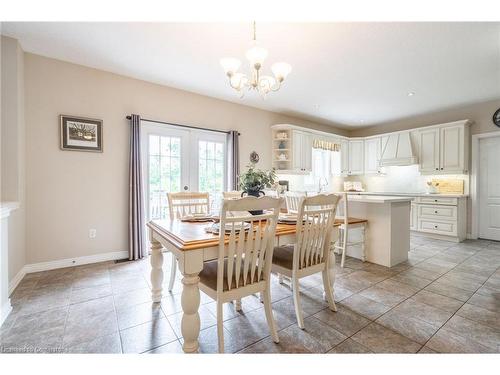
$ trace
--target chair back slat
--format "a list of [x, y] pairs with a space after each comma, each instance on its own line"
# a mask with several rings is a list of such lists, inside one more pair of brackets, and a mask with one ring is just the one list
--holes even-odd
[[329, 247], [334, 221], [337, 204], [340, 198], [338, 195], [332, 194], [327, 195], [322, 194], [311, 197], [306, 197], [302, 199], [301, 204], [299, 208], [298, 217], [304, 220], [297, 220], [297, 247], [294, 253], [294, 267], [301, 269], [324, 263], [327, 259], [327, 250]]
[[[247, 197], [239, 199], [223, 200], [220, 221], [217, 292], [223, 291], [223, 278], [227, 277], [228, 289], [232, 290], [264, 280], [269, 277], [273, 251], [274, 239], [281, 200], [277, 198], [265, 197]], [[233, 212], [241, 212], [251, 210], [269, 210], [260, 215], [244, 216], [233, 216]], [[224, 233], [225, 228], [232, 228], [229, 233]], [[243, 230], [245, 225], [249, 229]], [[224, 262], [228, 264], [224, 268]]]
[[241, 198], [242, 191], [229, 191], [227, 192], [223, 192], [223, 199], [237, 199]]
[[304, 192], [286, 192], [285, 194], [285, 198], [287, 210], [288, 213], [298, 213], [300, 202], [302, 198], [306, 197], [306, 193]]
[[209, 193], [191, 192], [179, 192], [177, 193], [167, 193], [170, 217], [178, 219], [190, 214], [199, 213], [208, 214], [210, 211], [210, 202]]

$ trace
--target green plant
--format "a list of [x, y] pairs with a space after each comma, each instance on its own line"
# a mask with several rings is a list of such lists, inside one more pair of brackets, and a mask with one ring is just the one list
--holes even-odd
[[247, 166], [247, 171], [239, 175], [240, 187], [242, 190], [248, 193], [251, 192], [257, 192], [262, 190], [265, 188], [271, 188], [275, 182], [277, 177], [274, 168], [266, 172], [256, 168], [254, 163], [252, 163]]

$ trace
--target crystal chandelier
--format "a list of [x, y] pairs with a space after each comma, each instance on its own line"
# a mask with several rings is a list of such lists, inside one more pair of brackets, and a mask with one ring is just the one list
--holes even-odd
[[253, 38], [252, 47], [246, 53], [246, 58], [249, 60], [251, 68], [251, 78], [243, 73], [239, 73], [238, 70], [241, 65], [241, 61], [235, 58], [222, 58], [220, 62], [229, 80], [230, 86], [238, 92], [241, 98], [244, 96], [245, 90], [256, 90], [264, 98], [270, 91], [278, 91], [286, 77], [291, 71], [291, 66], [284, 62], [279, 62], [275, 63], [271, 66], [271, 70], [274, 76], [266, 75], [261, 75], [262, 66], [268, 54], [267, 50], [258, 45], [256, 38], [256, 26], [254, 21], [253, 26]]

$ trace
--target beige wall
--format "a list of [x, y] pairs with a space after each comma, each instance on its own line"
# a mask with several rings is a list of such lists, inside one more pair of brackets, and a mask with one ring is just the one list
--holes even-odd
[[1, 120], [2, 124], [1, 133], [1, 201], [17, 201], [20, 205], [19, 209], [12, 212], [9, 218], [8, 235], [9, 281], [22, 269], [26, 262], [25, 241], [25, 214], [26, 210], [25, 193], [25, 133], [24, 110], [24, 54], [16, 39], [1, 36], [1, 72], [2, 76], [1, 85]]
[[[284, 116], [278, 114], [125, 77], [28, 53], [25, 57], [26, 132], [27, 148], [27, 264], [110, 252], [127, 250], [128, 163], [129, 133], [126, 115], [136, 113], [146, 118], [218, 129], [240, 131], [241, 166], [246, 165], [251, 151], [255, 150], [261, 155], [261, 168], [271, 167], [270, 125], [278, 123], [289, 123], [342, 134], [346, 133], [334, 128]], [[61, 113], [103, 119], [103, 153], [70, 152], [59, 150], [59, 128], [58, 117]], [[97, 228], [97, 237], [91, 240], [87, 237], [90, 228]]]
[[449, 109], [433, 113], [425, 114], [408, 118], [371, 127], [367, 127], [362, 129], [350, 131], [350, 136], [367, 136], [399, 130], [405, 130], [413, 128], [467, 119], [474, 121], [474, 123], [471, 127], [471, 134], [477, 134], [500, 130], [492, 122], [492, 117], [494, 113], [500, 106], [500, 99], [496, 99], [479, 103], [464, 105]]

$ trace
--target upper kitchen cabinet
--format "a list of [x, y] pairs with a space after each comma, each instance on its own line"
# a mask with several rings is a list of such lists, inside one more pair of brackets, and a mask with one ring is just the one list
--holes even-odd
[[380, 174], [380, 165], [379, 165], [381, 153], [381, 138], [377, 137], [375, 138], [369, 138], [365, 139], [364, 144], [364, 174]]
[[349, 141], [346, 139], [341, 139], [340, 142], [341, 147], [340, 148], [340, 158], [341, 160], [340, 165], [341, 163], [340, 174], [343, 175], [348, 175], [349, 173]]
[[469, 147], [468, 143], [470, 122], [466, 120], [445, 124], [419, 131], [420, 155], [420, 172], [423, 174], [468, 174], [468, 153]]
[[360, 175], [364, 174], [364, 140], [349, 140], [348, 156], [349, 162], [348, 175]]
[[310, 133], [294, 130], [292, 132], [292, 164], [293, 170], [305, 173], [308, 173], [312, 171], [312, 136]]

